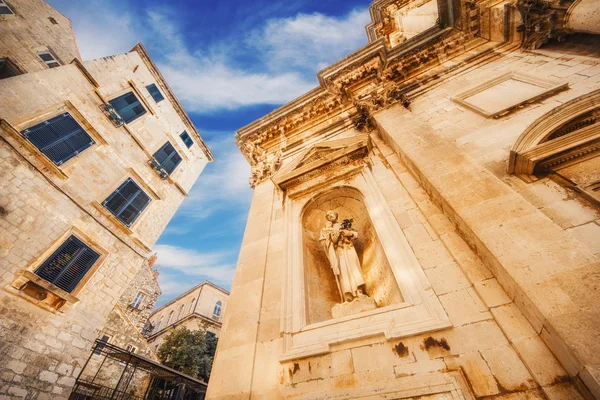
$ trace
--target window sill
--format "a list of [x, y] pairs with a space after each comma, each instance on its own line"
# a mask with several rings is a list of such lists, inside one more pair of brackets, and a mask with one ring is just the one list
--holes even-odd
[[103, 205], [96, 201], [92, 201], [92, 206], [98, 210], [103, 216], [107, 218], [123, 232], [128, 235], [133, 235], [133, 231], [106, 209]]
[[79, 302], [79, 299], [73, 295], [59, 288], [43, 279], [32, 272], [27, 270], [21, 270], [18, 277], [7, 289], [17, 295], [51, 312], [63, 311], [67, 309], [71, 306]]

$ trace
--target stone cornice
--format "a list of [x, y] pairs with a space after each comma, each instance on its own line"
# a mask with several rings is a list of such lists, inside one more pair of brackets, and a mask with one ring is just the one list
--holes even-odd
[[517, 28], [522, 34], [521, 46], [526, 49], [535, 49], [540, 47], [550, 39], [555, 39], [561, 41], [567, 36], [568, 32], [566, 26], [566, 21], [567, 13], [574, 0], [518, 0], [516, 4], [522, 18], [522, 22]]
[[332, 121], [337, 117], [352, 118], [364, 112], [365, 98], [370, 112], [396, 101], [402, 101], [406, 106], [407, 100], [403, 93], [411, 88], [401, 86], [410, 78], [445, 61], [449, 52], [456, 56], [466, 51], [464, 44], [469, 38], [471, 34], [452, 28], [441, 29], [434, 27], [390, 50], [386, 48], [383, 39], [372, 43], [318, 73], [320, 86], [238, 131], [237, 138], [238, 145], [249, 162], [253, 166], [267, 159], [266, 152], [274, 153], [285, 147], [287, 140], [296, 133], [309, 126], [314, 126], [323, 121]]

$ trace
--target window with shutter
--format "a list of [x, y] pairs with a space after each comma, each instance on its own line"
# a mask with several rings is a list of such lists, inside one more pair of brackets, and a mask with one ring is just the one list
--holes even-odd
[[168, 142], [160, 148], [153, 156], [154, 158], [167, 173], [170, 174], [172, 173], [182, 160], [181, 156], [177, 152], [171, 143]]
[[24, 136], [56, 165], [60, 165], [83, 151], [95, 143], [92, 139], [70, 114], [66, 113], [31, 127], [21, 132]]
[[8, 6], [5, 2], [0, 0], [0, 15], [11, 15], [15, 14], [13, 12]]
[[39, 58], [50, 68], [60, 67], [60, 64], [56, 59], [53, 54], [52, 54], [48, 51], [44, 51], [42, 52], [38, 52], [38, 53]]
[[129, 123], [133, 121], [142, 115], [146, 113], [145, 109], [137, 98], [131, 91], [127, 93], [109, 101], [109, 102], [122, 119], [127, 123]]
[[100, 255], [94, 251], [74, 236], [70, 236], [68, 240], [60, 246], [35, 272], [37, 275], [61, 289], [69, 293], [73, 291], [77, 285], [98, 259]]
[[116, 217], [127, 226], [131, 226], [151, 201], [150, 197], [130, 178], [129, 178], [102, 203], [104, 207], [110, 211]]
[[193, 145], [194, 142], [193, 141], [187, 132], [188, 131], [183, 131], [180, 135], [180, 137], [188, 149], [189, 148]]
[[155, 84], [151, 84], [151, 85], [146, 86], [146, 88], [151, 95], [155, 101], [157, 103], [163, 100], [164, 100], [164, 98], [157, 86]]

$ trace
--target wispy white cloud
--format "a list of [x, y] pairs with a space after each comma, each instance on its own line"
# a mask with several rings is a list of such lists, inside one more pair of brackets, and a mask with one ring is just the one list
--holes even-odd
[[87, 0], [83, 2], [68, 0], [50, 0], [49, 3], [60, 11], [64, 11], [67, 17], [71, 19], [78, 45], [83, 59], [88, 60], [126, 52], [143, 39], [143, 33], [138, 27], [137, 20], [129, 12], [119, 12], [119, 8], [114, 6], [110, 1], [100, 0]]
[[219, 135], [224, 139], [210, 142], [209, 145], [215, 154], [219, 155], [216, 161], [208, 166], [190, 192], [188, 198], [184, 201], [180, 212], [187, 217], [195, 219], [203, 219], [220, 211], [229, 212], [239, 210], [246, 211], [252, 196], [252, 192], [247, 181], [250, 175], [250, 167], [236, 146], [232, 133]]
[[[74, 3], [68, 0], [51, 0], [51, 4], [65, 10], [72, 21], [83, 58], [91, 59], [128, 51], [137, 41], [143, 41], [157, 59], [159, 67], [169, 83], [189, 111], [205, 113], [220, 109], [233, 109], [244, 106], [260, 104], [283, 104], [313, 88], [317, 83], [315, 74], [318, 70], [342, 57], [366, 43], [364, 26], [368, 21], [368, 10], [354, 11], [342, 17], [332, 17], [317, 13], [309, 14], [299, 14], [291, 18], [273, 18], [247, 32], [236, 32], [240, 36], [234, 41], [227, 38], [206, 48], [189, 48], [180, 29], [173, 6], [165, 6], [134, 15], [124, 7], [118, 7], [116, 0], [91, 0]], [[252, 60], [252, 65], [238, 62], [244, 50]]]
[[158, 256], [157, 265], [162, 269], [170, 270], [178, 272], [197, 280], [198, 278], [210, 280], [218, 284], [230, 283], [235, 269], [235, 265], [227, 261], [231, 256], [231, 252], [200, 252], [195, 250], [164, 244], [160, 244], [153, 247]]
[[364, 27], [368, 23], [370, 18], [367, 9], [355, 10], [343, 17], [337, 17], [327, 16], [320, 13], [306, 14], [299, 14], [291, 18], [269, 19], [265, 25], [254, 32], [250, 39], [251, 45], [263, 53], [268, 61], [268, 65], [271, 70], [293, 70], [302, 69], [309, 73], [313, 73], [366, 44], [366, 35]]

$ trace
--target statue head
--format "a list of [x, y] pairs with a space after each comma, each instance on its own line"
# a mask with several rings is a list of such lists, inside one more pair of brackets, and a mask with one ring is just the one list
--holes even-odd
[[338, 213], [332, 210], [328, 210], [326, 214], [326, 219], [331, 222], [336, 222], [338, 219]]

